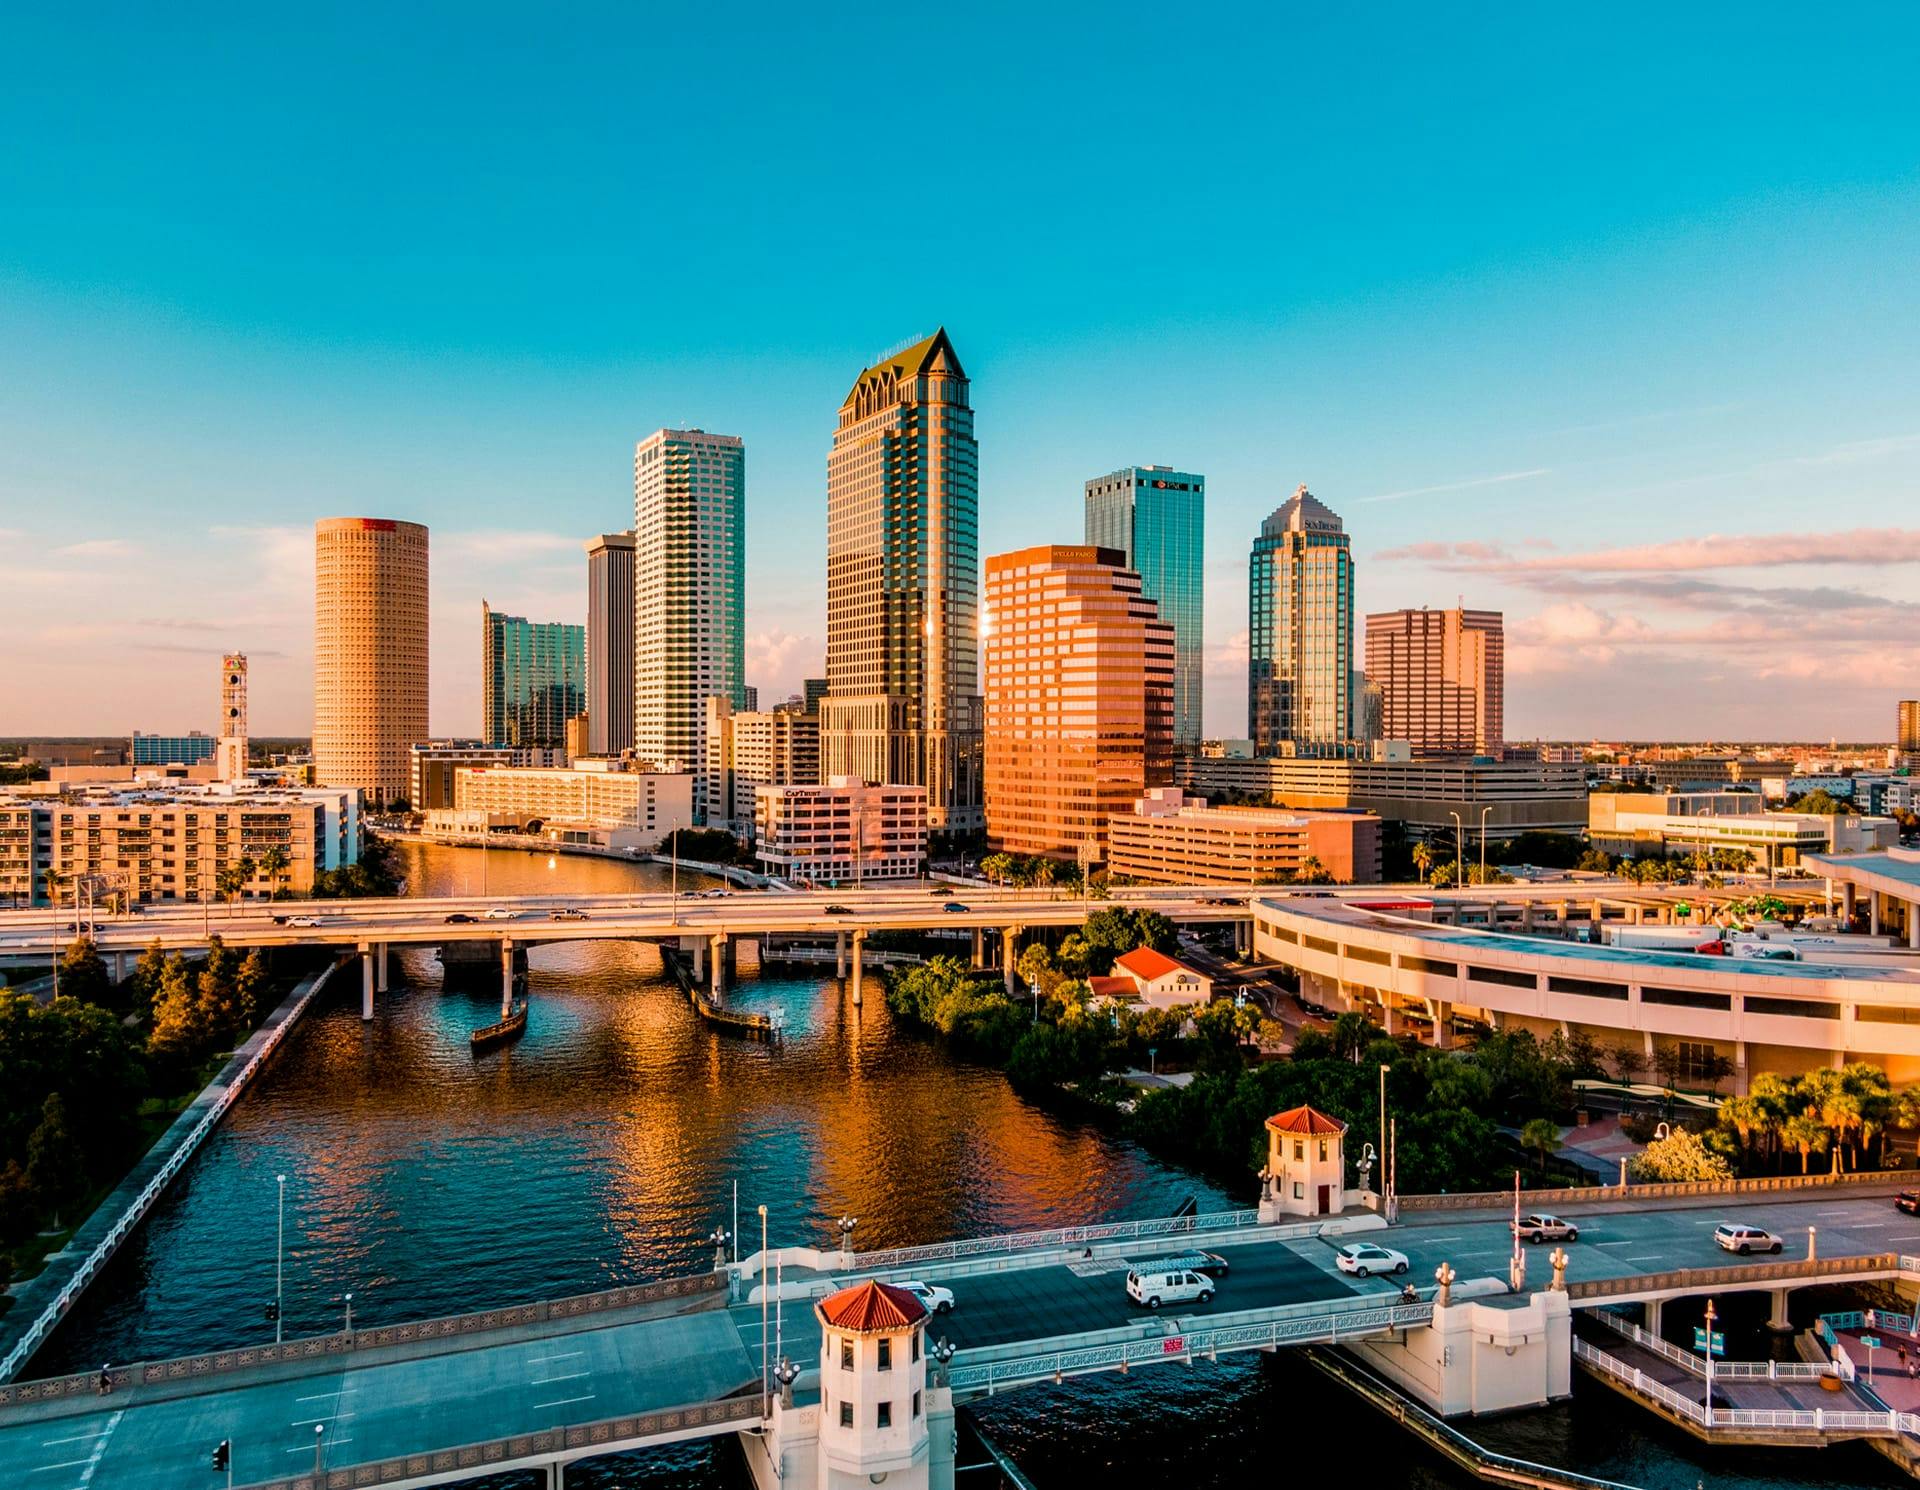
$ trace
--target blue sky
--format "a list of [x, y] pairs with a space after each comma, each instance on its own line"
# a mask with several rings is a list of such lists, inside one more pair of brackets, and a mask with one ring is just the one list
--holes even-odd
[[568, 6], [312, 10], [94, 8], [83, 18], [13, 15], [0, 68], [0, 587], [13, 625], [0, 659], [0, 731], [211, 727], [218, 651], [252, 653], [257, 732], [310, 727], [311, 521], [355, 512], [417, 519], [434, 530], [433, 728], [477, 727], [479, 600], [551, 620], [584, 615], [584, 537], [629, 523], [632, 443], [663, 424], [740, 433], [749, 448], [749, 679], [778, 697], [818, 668], [824, 641], [824, 462], [839, 398], [873, 353], [945, 323], [975, 380], [985, 552], [1080, 536], [1080, 482], [1133, 461], [1175, 464], [1209, 476], [1208, 730], [1244, 731], [1245, 553], [1261, 518], [1303, 480], [1349, 523], [1365, 608], [1465, 602], [1508, 611], [1510, 736], [1889, 737], [1895, 697], [1920, 693], [1920, 109], [1920, 15], [1903, 6], [1853, 8], [1843, 24], [1784, 6], [1448, 13], [1390, 5], [1347, 14], [973, 7], [955, 12]]

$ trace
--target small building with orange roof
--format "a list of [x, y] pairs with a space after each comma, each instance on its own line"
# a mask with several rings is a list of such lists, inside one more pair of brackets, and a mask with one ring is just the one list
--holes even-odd
[[1348, 1124], [1304, 1104], [1279, 1113], [1265, 1120], [1270, 1152], [1263, 1174], [1262, 1220], [1271, 1220], [1283, 1215], [1316, 1216], [1339, 1214], [1345, 1202], [1344, 1137]]
[[870, 1279], [819, 1299], [813, 1309], [823, 1330], [820, 1363], [820, 1441], [824, 1487], [879, 1481], [886, 1476], [919, 1468], [907, 1481], [923, 1484], [929, 1454], [928, 1401], [924, 1334], [929, 1315], [924, 1303], [907, 1289]]

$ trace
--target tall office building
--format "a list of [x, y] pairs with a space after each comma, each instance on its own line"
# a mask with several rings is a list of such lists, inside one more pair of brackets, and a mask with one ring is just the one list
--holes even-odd
[[1159, 466], [1127, 468], [1085, 483], [1085, 542], [1122, 552], [1125, 567], [1140, 575], [1144, 594], [1156, 603], [1161, 618], [1173, 625], [1175, 638], [1174, 737], [1176, 748], [1197, 748], [1202, 738], [1204, 543], [1204, 477]]
[[1252, 548], [1249, 576], [1249, 733], [1256, 755], [1280, 754], [1288, 747], [1336, 747], [1354, 738], [1353, 664], [1354, 570], [1348, 537], [1339, 518], [1301, 485], [1290, 499], [1266, 519]]
[[1904, 754], [1920, 752], [1920, 700], [1903, 700], [1898, 703], [1896, 742], [1898, 750]]
[[651, 762], [679, 762], [694, 774], [695, 821], [706, 821], [705, 699], [720, 694], [737, 709], [744, 707], [744, 445], [739, 437], [665, 428], [637, 444], [635, 463], [634, 591], [634, 741], [637, 754]]
[[483, 599], [482, 734], [487, 745], [565, 748], [568, 722], [583, 711], [586, 699], [586, 629], [578, 624], [529, 622], [526, 618], [493, 611]]
[[927, 787], [929, 824], [936, 830], [971, 830], [983, 825], [980, 769], [978, 471], [968, 379], [944, 330], [862, 370], [842, 405], [828, 463], [828, 695], [822, 702], [822, 775]]
[[804, 678], [803, 685], [804, 713], [817, 716], [820, 712], [822, 703], [828, 692], [827, 680], [823, 678]]
[[1407, 741], [1417, 755], [1497, 755], [1503, 741], [1504, 633], [1502, 613], [1493, 611], [1404, 609], [1365, 617], [1365, 677], [1381, 689], [1381, 737]]
[[1108, 817], [1129, 811], [1144, 791], [1171, 781], [1175, 635], [1116, 548], [1046, 545], [993, 556], [986, 561], [985, 726], [985, 809], [989, 839], [1009, 852], [1105, 860]]
[[428, 737], [428, 530], [420, 523], [356, 517], [323, 519], [316, 524], [316, 593], [314, 771], [315, 784], [359, 787], [372, 805], [381, 806], [404, 800], [409, 788], [409, 746]]
[[588, 753], [595, 756], [614, 756], [634, 748], [635, 626], [634, 597], [634, 535], [631, 531], [600, 535], [587, 543], [588, 567], [587, 676]]
[[217, 756], [217, 775], [220, 780], [239, 781], [245, 778], [248, 766], [247, 659], [244, 654], [226, 654], [222, 659], [220, 721], [220, 735]]

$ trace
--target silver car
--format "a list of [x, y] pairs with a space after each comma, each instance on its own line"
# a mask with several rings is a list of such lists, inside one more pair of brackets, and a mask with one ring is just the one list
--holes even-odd
[[1515, 1235], [1535, 1244], [1551, 1241], [1578, 1241], [1579, 1231], [1575, 1224], [1546, 1213], [1530, 1213], [1509, 1224]]

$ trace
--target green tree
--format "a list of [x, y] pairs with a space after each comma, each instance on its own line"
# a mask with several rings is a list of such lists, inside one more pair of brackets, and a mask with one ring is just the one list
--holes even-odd
[[1535, 1153], [1537, 1171], [1544, 1177], [1547, 1159], [1561, 1148], [1562, 1142], [1558, 1125], [1548, 1118], [1531, 1118], [1522, 1125], [1519, 1136], [1522, 1147]]
[[1785, 1146], [1800, 1155], [1803, 1176], [1809, 1172], [1810, 1158], [1813, 1153], [1825, 1151], [1831, 1141], [1831, 1131], [1815, 1111], [1802, 1111], [1789, 1116], [1782, 1126], [1782, 1140]]
[[166, 963], [166, 957], [157, 938], [149, 944], [136, 964], [131, 980], [133, 1012], [144, 1022], [150, 1019], [154, 1001], [159, 991]]
[[1723, 1157], [1710, 1151], [1698, 1135], [1687, 1129], [1674, 1129], [1667, 1137], [1648, 1144], [1644, 1151], [1629, 1161], [1629, 1170], [1634, 1179], [1655, 1183], [1719, 1181], [1732, 1178], [1732, 1168]]
[[115, 1006], [114, 987], [93, 939], [83, 935], [72, 942], [61, 957], [59, 987], [62, 995], [105, 1007]]
[[281, 898], [285, 893], [285, 878], [291, 867], [291, 858], [283, 846], [274, 843], [262, 857], [260, 867], [262, 874], [269, 880], [270, 894], [273, 898]]
[[149, 1047], [155, 1056], [177, 1072], [197, 1062], [212, 1046], [214, 1035], [208, 1011], [201, 1005], [199, 980], [190, 972], [183, 958], [177, 954], [167, 959], [154, 1001]]
[[54, 1228], [59, 1229], [61, 1212], [82, 1199], [87, 1189], [85, 1156], [68, 1125], [65, 1099], [60, 1092], [52, 1092], [44, 1099], [40, 1120], [27, 1142], [25, 1171], [28, 1188], [42, 1209], [52, 1215]]

